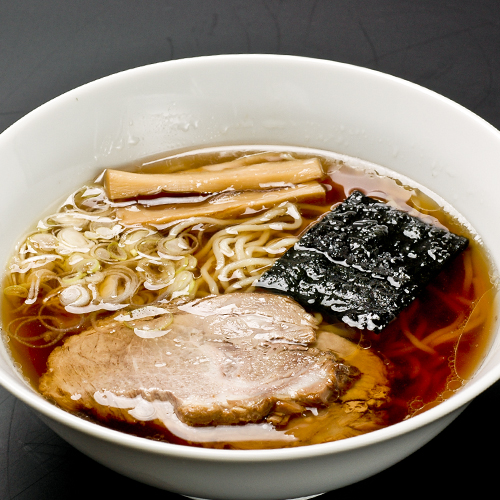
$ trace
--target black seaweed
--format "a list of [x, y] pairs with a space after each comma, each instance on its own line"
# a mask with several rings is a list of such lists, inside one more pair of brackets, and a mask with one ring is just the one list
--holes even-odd
[[309, 310], [317, 310], [358, 328], [380, 331], [396, 317], [403, 308], [410, 304], [433, 278], [468, 245], [468, 240], [447, 230], [429, 224], [402, 211], [355, 191], [314, 226], [260, 278], [256, 285], [272, 292], [290, 296]]

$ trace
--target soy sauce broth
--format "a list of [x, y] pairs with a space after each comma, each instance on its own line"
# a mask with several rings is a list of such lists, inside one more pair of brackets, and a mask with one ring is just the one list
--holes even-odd
[[[469, 247], [444, 270], [411, 305], [380, 333], [359, 330], [325, 319], [320, 328], [341, 334], [365, 349], [369, 349], [382, 359], [386, 366], [391, 386], [391, 395], [380, 412], [381, 426], [391, 425], [426, 410], [451, 396], [470, 379], [486, 355], [495, 326], [494, 303], [496, 299], [495, 273], [480, 239], [450, 206], [443, 206], [423, 188], [380, 167], [338, 155], [325, 153], [319, 156], [328, 167], [327, 195], [325, 204], [300, 204], [301, 210], [306, 222], [297, 232], [301, 234], [324, 214], [356, 190], [420, 217], [430, 223], [446, 227], [456, 233], [469, 238]], [[230, 160], [263, 148], [218, 148], [171, 156], [167, 155], [148, 159], [138, 164], [125, 166], [127, 170], [151, 173], [167, 173]], [[38, 388], [38, 379], [45, 370], [48, 355], [60, 342], [50, 347], [32, 348], [6, 337], [9, 348], [22, 373], [34, 387]], [[3, 295], [2, 302], [4, 332], [11, 321], [19, 317], [20, 300]], [[147, 431], [113, 423], [117, 428], [148, 437], [189, 444], [175, 439], [159, 430]], [[26, 337], [42, 335], [46, 327], [43, 323], [31, 321], [24, 326], [22, 335]], [[80, 323], [67, 314], [64, 320], [69, 325], [78, 323], [78, 327], [68, 331], [67, 335], [78, 334], [90, 325], [90, 317], [85, 317]], [[290, 148], [282, 148], [297, 158], [318, 156], [317, 152]], [[307, 418], [310, 426], [322, 426], [322, 420], [309, 415], [291, 418], [290, 425], [303, 418]], [[241, 447], [227, 442], [223, 447]], [[259, 447], [256, 443], [242, 447]], [[30, 308], [22, 314], [31, 314]]]

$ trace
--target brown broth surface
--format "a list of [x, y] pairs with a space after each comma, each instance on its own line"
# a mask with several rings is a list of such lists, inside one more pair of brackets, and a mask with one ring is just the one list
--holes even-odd
[[[494, 327], [493, 306], [497, 293], [492, 280], [493, 272], [486, 253], [475, 235], [445, 209], [418, 188], [407, 186], [401, 181], [367, 170], [351, 167], [341, 161], [322, 156], [322, 161], [329, 166], [329, 176], [324, 182], [329, 186], [326, 203], [318, 205], [304, 203], [300, 205], [305, 222], [296, 234], [301, 234], [312, 224], [356, 189], [415, 215], [417, 211], [424, 220], [447, 227], [454, 232], [469, 238], [469, 247], [444, 270], [408, 308], [379, 334], [325, 322], [319, 327], [343, 333], [351, 340], [380, 357], [386, 365], [391, 387], [391, 395], [381, 409], [378, 421], [381, 427], [399, 422], [432, 407], [454, 394], [474, 373], [487, 353]], [[168, 172], [229, 160], [240, 155], [238, 151], [226, 151], [222, 148], [213, 152], [167, 158], [154, 158], [129, 168], [139, 172], [157, 173]], [[13, 357], [30, 383], [37, 389], [39, 378], [46, 368], [47, 357], [55, 346], [38, 348], [28, 347], [11, 338], [8, 344]], [[107, 422], [112, 427], [141, 436], [185, 444], [189, 444], [172, 436], [156, 426], [131, 426], [116, 422]], [[305, 425], [322, 428], [330, 410], [326, 409], [315, 415], [311, 412], [291, 419], [289, 425]], [[4, 330], [19, 314], [20, 301], [3, 297], [2, 304]], [[204, 446], [232, 448], [254, 448], [275, 446], [269, 443], [209, 443]], [[43, 324], [31, 322], [26, 325], [23, 336], [42, 335], [46, 328]], [[90, 321], [87, 317], [82, 324], [68, 335], [77, 334], [90, 325]], [[295, 157], [317, 156], [302, 151], [296, 152], [292, 150]], [[202, 287], [197, 293], [201, 296], [210, 293]], [[71, 324], [74, 320], [66, 313], [65, 323]], [[299, 444], [309, 444], [317, 441], [310, 440]]]

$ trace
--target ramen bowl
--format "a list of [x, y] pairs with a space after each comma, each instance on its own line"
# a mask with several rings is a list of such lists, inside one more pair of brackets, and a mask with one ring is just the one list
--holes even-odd
[[[102, 79], [66, 93], [27, 115], [0, 135], [1, 195], [1, 228], [0, 261], [6, 263], [20, 237], [44, 213], [85, 182], [96, 177], [106, 167], [121, 165], [162, 152], [226, 145], [288, 145], [338, 152], [387, 167], [420, 183], [451, 203], [475, 228], [489, 251], [494, 266], [500, 265], [500, 225], [491, 223], [500, 206], [497, 188], [500, 184], [500, 133], [477, 116], [440, 95], [400, 79], [363, 68], [327, 61], [288, 56], [262, 55], [229, 55], [178, 60], [134, 69]], [[0, 384], [33, 409], [47, 425], [78, 450], [114, 470], [141, 482], [190, 497], [210, 499], [288, 499], [314, 496], [362, 480], [400, 461], [434, 437], [459, 415], [470, 401], [500, 378], [500, 338], [495, 334], [488, 354], [472, 379], [449, 399], [422, 414], [381, 430], [335, 442], [287, 449], [263, 450], [231, 450], [195, 448], [144, 439], [99, 426], [64, 411], [45, 400], [24, 381], [3, 344], [0, 353]]]

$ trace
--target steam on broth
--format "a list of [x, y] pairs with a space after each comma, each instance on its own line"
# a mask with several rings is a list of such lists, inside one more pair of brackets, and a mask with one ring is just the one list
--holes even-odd
[[[451, 396], [471, 377], [486, 353], [493, 327], [494, 275], [485, 250], [474, 231], [448, 206], [442, 206], [425, 189], [382, 168], [339, 155], [298, 149], [219, 148], [151, 159], [135, 166], [106, 172], [105, 181], [89, 183], [72, 194], [57, 212], [46, 217], [26, 236], [9, 263], [4, 285], [3, 322], [10, 351], [31, 384], [62, 407], [97, 422], [141, 436], [183, 444], [244, 449], [297, 446], [341, 439], [375, 430], [414, 416]], [[452, 261], [399, 316], [380, 332], [361, 330], [314, 310], [303, 310], [281, 297], [275, 299], [254, 286], [259, 278], [321, 218], [356, 190], [437, 226], [469, 238], [469, 246]], [[199, 399], [194, 406], [183, 385], [174, 395], [156, 392], [159, 379], [140, 393], [128, 386], [104, 385], [102, 371], [84, 375], [99, 384], [88, 398], [74, 390], [61, 366], [69, 351], [82, 353], [68, 364], [75, 366], [86, 356], [85, 342], [95, 343], [126, 342], [127, 350], [145, 352], [153, 345], [163, 353], [154, 359], [155, 373], [172, 366], [170, 359], [192, 353], [183, 362], [197, 365], [223, 357], [225, 378], [235, 369], [245, 372], [244, 360], [249, 360], [248, 381], [265, 385], [265, 389], [232, 406], [221, 396], [234, 389], [219, 380], [222, 394], [216, 402]], [[282, 384], [269, 390], [267, 380], [277, 376], [260, 358], [272, 355], [284, 378], [317, 376], [322, 389]], [[130, 359], [114, 352], [108, 357], [119, 360], [118, 374], [129, 362], [138, 367], [139, 357]], [[207, 370], [193, 372], [193, 379], [207, 378]], [[293, 363], [305, 370], [301, 373], [287, 372]], [[274, 299], [275, 315], [265, 312]], [[238, 334], [228, 333], [229, 324]]]

